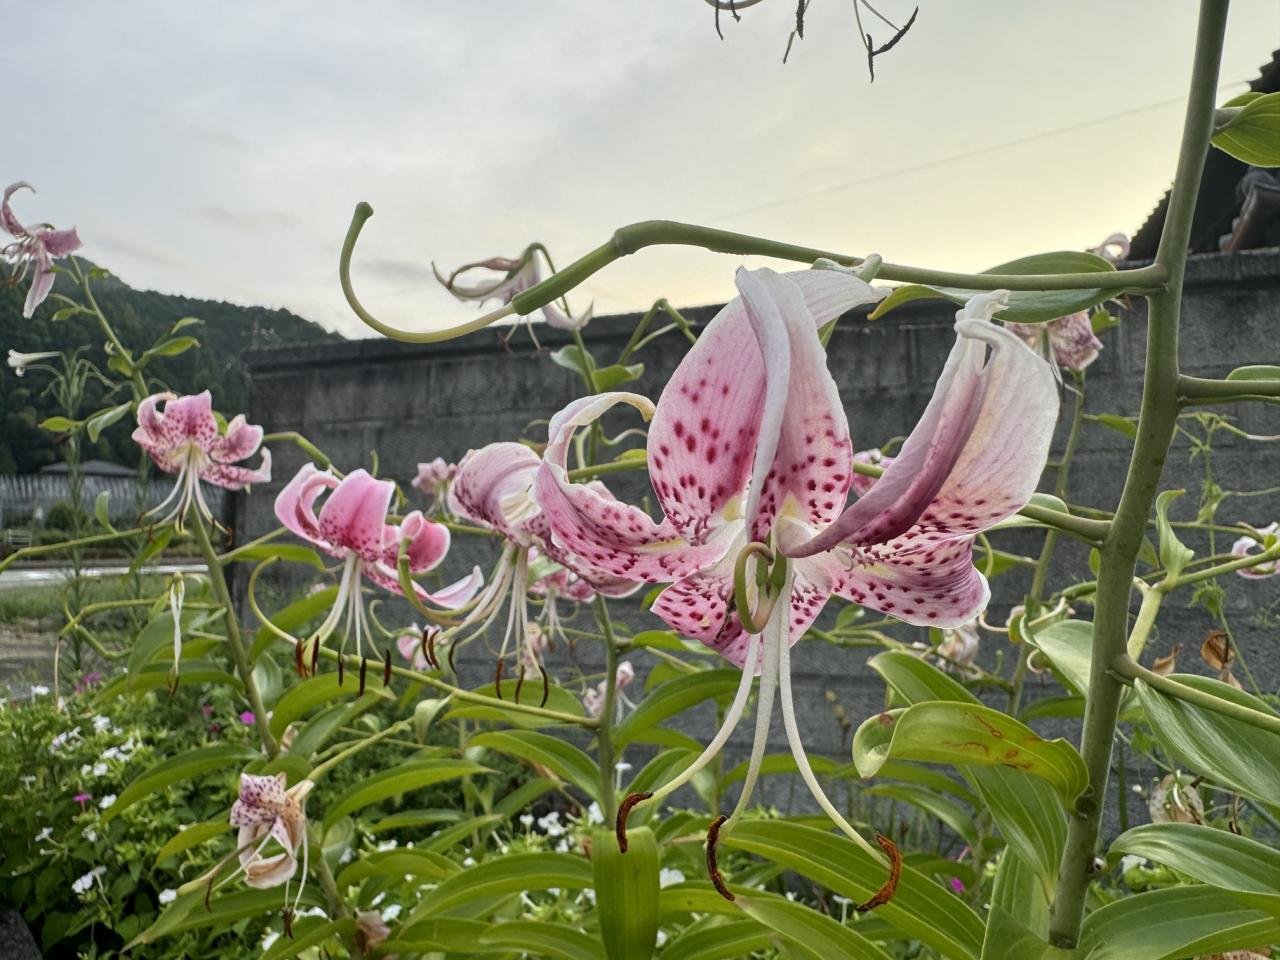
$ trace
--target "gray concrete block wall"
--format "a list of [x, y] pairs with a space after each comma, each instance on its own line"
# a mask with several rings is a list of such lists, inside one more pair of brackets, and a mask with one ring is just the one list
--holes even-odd
[[[244, 357], [251, 384], [249, 419], [272, 431], [298, 430], [330, 454], [344, 470], [369, 464], [370, 451], [377, 449], [381, 473], [408, 485], [419, 462], [441, 456], [454, 461], [473, 446], [522, 436], [544, 441], [544, 421], [576, 395], [576, 378], [546, 355], [568, 341], [558, 331], [538, 330], [545, 351], [536, 354], [522, 332], [506, 348], [492, 329], [443, 345], [411, 345], [375, 340], [256, 351]], [[849, 413], [855, 448], [869, 447], [909, 432], [927, 401], [951, 345], [954, 307], [934, 301], [913, 303], [876, 322], [855, 316], [842, 321], [829, 348], [830, 366]], [[1181, 354], [1185, 372], [1210, 377], [1244, 364], [1280, 362], [1280, 250], [1194, 257], [1189, 266]], [[796, 699], [809, 750], [842, 755], [847, 748], [824, 693], [830, 689], [855, 723], [882, 707], [883, 686], [865, 666], [868, 652], [804, 643], [794, 653]], [[1105, 349], [1088, 371], [1087, 413], [1137, 414], [1146, 333], [1143, 301], [1135, 298], [1118, 328], [1103, 334]], [[1232, 622], [1253, 672], [1269, 691], [1280, 685], [1280, 579], [1250, 583], [1233, 577], [1229, 597]], [[1131, 449], [1127, 436], [1087, 423], [1071, 477], [1071, 498], [1078, 503], [1111, 509], [1118, 497]], [[1224, 486], [1247, 491], [1280, 485], [1280, 443], [1254, 443], [1221, 435], [1212, 462]], [[1163, 612], [1154, 647], [1160, 654], [1181, 643], [1181, 669], [1203, 671], [1196, 652], [1212, 623], [1206, 612], [1173, 602]], [[277, 445], [274, 483], [244, 500], [239, 515], [240, 541], [273, 528], [272, 498], [303, 461], [299, 451]], [[1170, 454], [1162, 484], [1189, 490], [1174, 516], [1191, 519], [1205, 466], [1182, 440]], [[646, 375], [632, 388], [655, 399], [683, 353], [684, 340], [673, 334], [642, 351]], [[588, 346], [603, 363], [614, 359], [639, 315], [595, 319], [584, 335]], [[1280, 519], [1280, 496], [1230, 499], [1219, 512], [1220, 523]], [[1280, 406], [1215, 407], [1249, 432], [1280, 435]], [[998, 623], [1029, 586], [1027, 576], [1015, 573], [995, 580], [992, 619]], [[1054, 570], [1058, 582], [1089, 579], [1086, 550], [1070, 541], [1064, 543]], [[449, 571], [492, 561], [492, 545], [457, 537]], [[1033, 556], [1039, 549], [1038, 533], [1003, 535], [1000, 546]], [[640, 496], [644, 485], [638, 476], [610, 482], [620, 495]], [[693, 713], [690, 732], [707, 736], [710, 718]], [[745, 723], [730, 747], [740, 757], [750, 734]], [[1001, 645], [998, 638], [986, 637], [983, 657], [992, 662]], [[786, 750], [782, 728], [775, 718], [771, 749]], [[479, 662], [467, 670], [479, 683], [493, 674]], [[686, 312], [698, 324], [711, 318], [713, 307]], [[636, 626], [662, 626], [657, 619], [636, 611]], [[1092, 611], [1083, 605], [1077, 615], [1090, 619]]]

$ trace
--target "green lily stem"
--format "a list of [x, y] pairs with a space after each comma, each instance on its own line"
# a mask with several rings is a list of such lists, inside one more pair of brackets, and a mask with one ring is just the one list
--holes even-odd
[[[1076, 382], [1072, 418], [1065, 447], [1056, 469], [1054, 495], [1065, 502], [1067, 492], [1070, 467], [1077, 447], [1084, 415], [1084, 379], [1083, 374], [1073, 371]], [[1029, 593], [1030, 598], [1039, 603], [1046, 601], [1044, 594], [1060, 531], [1051, 527], [1046, 533], [1033, 575]], [[1018, 660], [1012, 680], [1012, 687], [1007, 708], [1008, 714], [1017, 716], [1033, 650], [1029, 644], [1023, 643], [1019, 650]]]
[[239, 561], [247, 553], [260, 546], [268, 544], [285, 532], [283, 527], [279, 527], [251, 541], [224, 553], [218, 556], [220, 563], [224, 565]]
[[[845, 266], [858, 266], [865, 262], [864, 258], [696, 225], [660, 220], [642, 221], [619, 228], [608, 241], [545, 280], [514, 297], [509, 306], [446, 330], [427, 332], [399, 330], [378, 320], [366, 309], [355, 294], [350, 275], [351, 260], [358, 237], [374, 210], [368, 202], [357, 203], [339, 256], [339, 279], [349, 306], [365, 324], [391, 338], [411, 342], [440, 342], [480, 329], [497, 320], [514, 315], [526, 315], [558, 299], [613, 261], [653, 245], [685, 245], [733, 255], [758, 255], [809, 264], [824, 258]], [[1161, 289], [1168, 280], [1167, 268], [1160, 262], [1131, 271], [1039, 275], [975, 274], [933, 270], [889, 263], [880, 264], [878, 276], [885, 280], [978, 290], [1000, 289], [1040, 291], [1101, 289], [1118, 293]]]
[[369, 736], [359, 742], [349, 746], [314, 768], [307, 774], [307, 779], [317, 782], [334, 767], [370, 746], [380, 741], [411, 728], [411, 721], [401, 720], [391, 725], [385, 729]]
[[1140, 665], [1127, 655], [1122, 655], [1111, 662], [1111, 668], [1115, 673], [1129, 681], [1141, 681], [1164, 695], [1189, 703], [1228, 718], [1239, 721], [1273, 734], [1280, 734], [1280, 716], [1253, 709], [1183, 683], [1174, 678], [1161, 675]]
[[[1162, 582], [1161, 589], [1167, 590], [1213, 578], [1224, 574], [1254, 567], [1260, 564], [1272, 562], [1280, 562], [1280, 544], [1268, 550], [1235, 558], [1230, 561], [1190, 573], [1183, 574], [1174, 579]], [[1168, 587], [1163, 586], [1165, 582], [1169, 583]]]
[[[664, 297], [655, 301], [636, 326], [628, 342], [619, 355], [618, 363], [624, 366], [631, 356], [646, 344], [674, 327], [680, 329], [690, 344], [696, 343], [696, 337], [692, 331], [691, 326], [681, 313], [673, 307]], [[673, 323], [655, 332], [650, 336], [646, 336], [649, 327], [660, 311], [672, 319]]]
[[88, 275], [81, 270], [78, 260], [73, 257], [71, 260], [73, 268], [89, 309], [95, 316], [103, 333], [122, 358], [128, 362], [130, 380], [135, 396], [135, 405], [150, 394], [142, 371], [135, 366], [131, 354], [122, 343], [94, 297]]
[[604, 697], [598, 725], [596, 729], [600, 780], [600, 799], [603, 818], [606, 824], [614, 823], [617, 811], [617, 801], [615, 784], [616, 776], [615, 767], [617, 759], [613, 736], [617, 700], [616, 679], [618, 663], [618, 647], [607, 605], [602, 595], [597, 595], [594, 601], [595, 614], [602, 633], [605, 649]]
[[1230, 380], [1208, 379], [1182, 375], [1177, 380], [1178, 401], [1182, 405], [1202, 405], [1252, 400], [1270, 400], [1280, 398], [1280, 379], [1258, 380]]
[[128, 530], [94, 535], [55, 544], [50, 544], [21, 548], [0, 561], [0, 572], [2, 572], [14, 563], [20, 560], [42, 555], [57, 553], [76, 546], [107, 542], [145, 533], [145, 528], [132, 528]]
[[264, 435], [262, 439], [263, 444], [274, 442], [291, 442], [303, 450], [322, 470], [330, 467], [332, 462], [330, 458], [310, 441], [299, 433], [294, 431], [283, 431]]
[[1178, 162], [1156, 259], [1168, 281], [1167, 288], [1148, 296], [1147, 340], [1142, 399], [1130, 464], [1116, 514], [1101, 546], [1089, 690], [1080, 750], [1090, 781], [1071, 814], [1049, 926], [1051, 944], [1073, 950], [1079, 941], [1086, 899], [1098, 838], [1123, 685], [1111, 665], [1126, 653], [1130, 602], [1137, 557], [1177, 422], [1179, 403], [1178, 324], [1192, 218], [1209, 144], [1228, 5], [1227, 0], [1202, 0], [1190, 89]]
[[1166, 591], [1161, 585], [1149, 586], [1144, 585], [1138, 586], [1143, 599], [1127, 642], [1127, 656], [1136, 662], [1140, 660], [1150, 634], [1153, 628]]
[[245, 691], [255, 719], [255, 725], [263, 745], [269, 757], [274, 758], [279, 754], [279, 746], [270, 729], [266, 708], [255, 680], [247, 649], [243, 641], [235, 609], [219, 558], [213, 547], [203, 521], [199, 518], [192, 524], [196, 540], [206, 564], [216, 600], [226, 611], [224, 622], [228, 642], [236, 668], [244, 685]]
[[[316, 839], [311, 836], [309, 828], [307, 842], [319, 850], [320, 854], [314, 858], [318, 878], [326, 899], [327, 913], [330, 919], [342, 919], [351, 915], [349, 908], [337, 888], [336, 880], [323, 852], [323, 838]], [[355, 933], [353, 932], [342, 936], [352, 958], [356, 960], [363, 960], [365, 954]]]

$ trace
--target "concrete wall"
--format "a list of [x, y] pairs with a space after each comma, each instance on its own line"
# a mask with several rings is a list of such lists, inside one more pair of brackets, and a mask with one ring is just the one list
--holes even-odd
[[[545, 351], [534, 353], [521, 333], [506, 350], [490, 330], [448, 344], [418, 346], [375, 340], [258, 351], [244, 357], [251, 382], [250, 420], [274, 430], [300, 430], [346, 470], [369, 463], [370, 450], [378, 451], [381, 474], [408, 484], [418, 461], [440, 456], [454, 461], [469, 448], [522, 435], [544, 441], [545, 426], [524, 427], [549, 417], [575, 395], [575, 376], [551, 362], [548, 353], [566, 341], [554, 331], [538, 330]], [[859, 317], [843, 320], [830, 345], [830, 364], [848, 411], [855, 448], [867, 448], [908, 432], [926, 403], [951, 344], [954, 308], [929, 300], [910, 305], [873, 324]], [[1181, 352], [1186, 373], [1219, 376], [1240, 364], [1280, 362], [1280, 250], [1195, 257], [1189, 267]], [[848, 744], [825, 695], [830, 690], [855, 724], [882, 706], [882, 683], [864, 667], [868, 653], [809, 642], [798, 647], [792, 659], [802, 724], [810, 750], [847, 756]], [[1122, 326], [1103, 335], [1105, 349], [1088, 372], [1087, 412], [1137, 414], [1145, 338], [1144, 303], [1139, 300], [1125, 314]], [[1231, 622], [1253, 672], [1268, 692], [1280, 685], [1280, 579], [1250, 583], [1233, 577], [1229, 599]], [[1073, 501], [1103, 508], [1114, 507], [1131, 448], [1125, 435], [1087, 423], [1070, 482]], [[1224, 488], [1250, 490], [1280, 485], [1280, 446], [1221, 436], [1213, 455], [1213, 469]], [[1163, 611], [1152, 649], [1159, 655], [1182, 643], [1181, 669], [1203, 670], [1196, 653], [1212, 623], [1205, 613], [1174, 601]], [[241, 541], [276, 525], [271, 512], [273, 494], [302, 461], [294, 450], [276, 447], [276, 484], [249, 497], [240, 515]], [[1190, 520], [1205, 467], [1181, 440], [1165, 470], [1165, 486], [1185, 487], [1189, 494], [1174, 515]], [[655, 398], [681, 356], [683, 340], [673, 335], [644, 350], [645, 377], [632, 388]], [[588, 346], [605, 363], [616, 355], [638, 317], [598, 318], [587, 330]], [[1280, 496], [1228, 499], [1219, 522], [1249, 521], [1260, 525], [1280, 517]], [[1280, 407], [1255, 405], [1220, 410], [1248, 433], [1280, 434]], [[1055, 583], [1089, 579], [1086, 550], [1068, 541], [1060, 551]], [[994, 580], [993, 623], [1027, 590], [1027, 577], [1013, 573]], [[1038, 550], [1038, 534], [1002, 535], [1000, 546], [1033, 556]], [[492, 555], [488, 546], [458, 541], [459, 568]], [[998, 636], [984, 639], [984, 660], [1017, 655]], [[691, 732], [707, 735], [711, 717], [693, 717]], [[775, 778], [776, 801], [786, 802], [787, 778]], [[714, 311], [695, 308], [689, 318], [704, 323]], [[474, 668], [476, 680], [491, 675], [491, 662]], [[775, 750], [786, 750], [780, 725], [775, 723]], [[660, 627], [657, 619], [641, 614], [637, 623]], [[746, 724], [734, 743], [738, 751], [749, 734]]]

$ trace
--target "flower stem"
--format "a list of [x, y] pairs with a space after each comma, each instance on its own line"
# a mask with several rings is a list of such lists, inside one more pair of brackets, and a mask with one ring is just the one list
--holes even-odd
[[205, 561], [217, 601], [226, 611], [224, 625], [233, 660], [243, 683], [255, 721], [256, 727], [268, 756], [274, 758], [279, 752], [279, 746], [270, 729], [265, 706], [253, 675], [253, 668], [240, 632], [239, 623], [220, 560], [213, 547], [203, 520], [197, 517], [192, 525], [198, 546]]
[[601, 803], [601, 809], [605, 823], [613, 823], [617, 815], [616, 778], [615, 766], [617, 758], [613, 737], [613, 728], [616, 716], [618, 648], [607, 605], [602, 595], [597, 595], [594, 602], [595, 612], [605, 643], [605, 674], [604, 697], [597, 732]]
[[1098, 835], [1123, 685], [1111, 666], [1126, 650], [1129, 608], [1136, 560], [1176, 425], [1179, 393], [1178, 332], [1180, 304], [1193, 214], [1209, 143], [1228, 4], [1226, 0], [1202, 0], [1189, 96], [1179, 159], [1155, 263], [1168, 278], [1168, 287], [1148, 297], [1147, 345], [1142, 400], [1133, 453], [1115, 518], [1101, 546], [1090, 683], [1080, 750], [1091, 782], [1072, 810], [1050, 921], [1050, 940], [1057, 947], [1072, 949], [1078, 943]]
[[1166, 677], [1142, 666], [1125, 653], [1112, 662], [1112, 668], [1120, 676], [1133, 681], [1140, 681], [1165, 695], [1197, 706], [1231, 719], [1239, 721], [1273, 734], [1280, 734], [1280, 717], [1273, 713], [1266, 713], [1226, 699], [1188, 685], [1172, 677]]

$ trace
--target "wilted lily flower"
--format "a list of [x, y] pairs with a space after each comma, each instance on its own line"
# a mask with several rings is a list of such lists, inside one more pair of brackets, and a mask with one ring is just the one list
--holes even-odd
[[138, 426], [131, 436], [163, 472], [179, 475], [169, 497], [147, 514], [155, 514], [174, 504], [159, 523], [173, 522], [181, 530], [189, 508], [194, 504], [205, 523], [215, 521], [200, 488], [200, 480], [230, 490], [242, 490], [253, 483], [269, 482], [271, 477], [271, 458], [269, 449], [263, 448], [261, 465], [256, 469], [235, 465], [259, 451], [263, 434], [262, 427], [248, 424], [239, 414], [222, 429], [213, 414], [210, 391], [180, 397], [168, 392], [151, 395], [140, 402], [137, 413]]
[[1094, 332], [1090, 315], [1087, 311], [1080, 311], [1040, 324], [1026, 324], [1010, 323], [1005, 325], [1019, 336], [1029, 346], [1052, 358], [1055, 363], [1062, 368], [1078, 372], [1083, 371], [1096, 359], [1103, 345]]
[[385, 941], [390, 935], [390, 930], [381, 913], [374, 911], [357, 911], [356, 918], [356, 938], [362, 951], [371, 951]]
[[[599, 717], [603, 712], [607, 690], [607, 680], [602, 680], [596, 686], [589, 688], [583, 696], [583, 705], [589, 715]], [[618, 666], [615, 674], [614, 689], [619, 694], [634, 680], [635, 675], [634, 670], [629, 661], [622, 661]], [[618, 705], [622, 706], [622, 698], [619, 696]]]
[[[781, 275], [766, 269], [738, 272], [739, 295], [706, 328], [670, 380], [654, 412], [648, 444], [651, 481], [665, 515], [661, 521], [567, 478], [566, 461], [573, 433], [621, 401], [647, 412], [647, 401], [632, 394], [611, 394], [575, 401], [554, 417], [536, 493], [559, 544], [615, 574], [672, 582], [651, 607], [676, 630], [701, 640], [745, 670], [738, 694], [707, 751], [659, 795], [686, 781], [717, 753], [742, 715], [755, 671], [761, 675], [758, 733], [738, 810], [746, 804], [763, 758], [774, 691], [780, 687], [785, 727], [799, 771], [820, 806], [850, 837], [867, 844], [828, 800], [810, 769], [795, 722], [789, 675], [789, 647], [806, 631], [832, 593], [913, 624], [953, 628], [983, 610], [990, 594], [985, 579], [971, 564], [974, 536], [1020, 509], [1030, 499], [1045, 460], [1059, 405], [1050, 367], [990, 318], [1006, 303], [1004, 292], [975, 296], [957, 315], [957, 340], [927, 409], [892, 463], [866, 494], [846, 508], [852, 457], [847, 421], [816, 330], [855, 306], [876, 301], [882, 295], [857, 278], [831, 270]], [[735, 565], [751, 551], [771, 562], [777, 600], [749, 633], [735, 597]]]
[[[535, 652], [526, 651], [532, 635], [527, 606], [531, 585], [554, 570], [537, 570], [550, 560], [589, 585], [593, 591], [618, 598], [636, 591], [640, 581], [634, 577], [617, 576], [574, 554], [558, 548], [552, 541], [545, 516], [531, 492], [542, 459], [526, 445], [513, 442], [497, 442], [469, 452], [461, 459], [448, 496], [450, 512], [500, 534], [506, 540], [495, 573], [462, 624], [445, 631], [453, 642], [461, 642], [482, 634], [509, 603], [507, 627], [499, 652], [500, 664], [514, 644], [522, 676], [528, 663], [541, 663]], [[551, 606], [548, 602], [548, 630], [558, 630], [558, 623], [551, 622]]]
[[[1248, 536], [1241, 537], [1234, 542], [1231, 552], [1235, 557], [1244, 557], [1261, 552], [1280, 542], [1280, 522], [1274, 522], [1257, 530], [1261, 538], [1261, 542], [1256, 538]], [[1252, 567], [1244, 568], [1236, 571], [1240, 576], [1250, 579], [1262, 579], [1280, 574], [1280, 561], [1258, 563]]]
[[943, 631], [943, 641], [934, 649], [937, 656], [942, 659], [943, 670], [965, 676], [973, 676], [979, 672], [972, 667], [980, 646], [979, 622], [975, 619]]
[[[246, 885], [263, 890], [286, 883], [285, 898], [288, 914], [295, 910], [305, 888], [309, 857], [305, 801], [315, 783], [306, 778], [286, 790], [286, 774], [260, 776], [241, 773], [239, 796], [230, 809], [230, 824], [239, 828], [237, 850], [240, 866], [237, 873], [243, 873]], [[292, 906], [288, 906], [288, 882], [296, 873], [300, 849], [303, 861], [302, 877]], [[266, 850], [274, 842], [280, 851], [268, 855]]]
[[[483, 303], [494, 298], [505, 304], [543, 279], [538, 256], [547, 257], [546, 251], [541, 245], [535, 243], [526, 248], [518, 259], [496, 257], [462, 265], [445, 278], [432, 264], [436, 279], [459, 300]], [[581, 330], [592, 319], [593, 311], [591, 306], [576, 316], [572, 314], [565, 299], [562, 297], [540, 308], [544, 319], [550, 327], [570, 331]], [[458, 281], [462, 275], [475, 270], [484, 270], [502, 273], [502, 277], [469, 284]]]
[[[296, 641], [300, 668], [346, 616], [342, 647], [354, 632], [357, 654], [362, 654], [364, 638], [374, 639], [362, 598], [362, 577], [393, 593], [403, 595], [397, 568], [399, 554], [403, 546], [411, 575], [425, 573], [437, 567], [448, 552], [451, 538], [448, 528], [427, 519], [420, 511], [412, 511], [397, 525], [388, 524], [387, 518], [395, 488], [393, 481], [375, 479], [361, 468], [340, 479], [328, 470], [320, 471], [308, 461], [275, 499], [275, 512], [281, 523], [296, 535], [342, 561], [337, 598], [327, 618], [305, 641]], [[413, 583], [417, 599], [448, 610], [468, 603], [483, 579], [477, 567], [471, 575], [435, 593]], [[315, 508], [319, 497], [328, 494], [317, 516]]]
[[29, 270], [34, 270], [23, 313], [24, 318], [30, 318], [52, 289], [54, 278], [53, 259], [71, 254], [82, 245], [75, 228], [57, 230], [47, 224], [24, 226], [11, 209], [10, 199], [13, 193], [22, 188], [34, 191], [30, 184], [18, 181], [5, 189], [0, 207], [0, 226], [15, 239], [0, 249], [0, 257], [14, 265], [12, 282], [21, 282]]
[[27, 367], [44, 360], [59, 357], [59, 353], [55, 351], [28, 353], [23, 353], [10, 349], [8, 353], [7, 363], [13, 369], [16, 376], [20, 377], [24, 376]]

